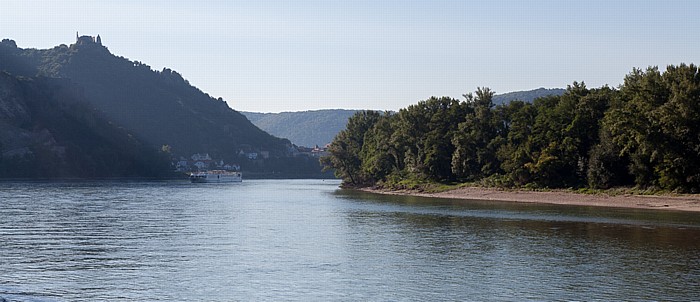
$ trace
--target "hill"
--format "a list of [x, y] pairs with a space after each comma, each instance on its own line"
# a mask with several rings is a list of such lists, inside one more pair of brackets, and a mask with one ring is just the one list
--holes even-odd
[[[335, 136], [346, 127], [348, 119], [359, 110], [331, 109], [329, 110], [322, 110], [295, 112], [269, 113], [241, 112], [244, 115], [254, 124], [258, 127], [275, 136], [289, 139], [293, 143], [300, 146], [305, 146], [312, 147], [316, 145], [323, 146], [331, 142]], [[558, 96], [564, 93], [566, 89], [550, 89], [541, 88], [532, 90], [511, 92], [497, 95], [494, 95], [493, 100], [494, 104], [504, 104], [514, 100], [519, 100], [531, 103], [538, 98], [553, 95]]]
[[303, 146], [312, 147], [316, 145], [323, 146], [331, 142], [337, 133], [344, 129], [347, 123], [348, 118], [357, 112], [356, 110], [334, 109], [322, 110], [296, 112], [268, 113], [241, 112], [254, 124], [258, 127], [275, 136], [289, 139], [293, 143], [299, 146]]
[[496, 105], [509, 103], [510, 101], [519, 100], [530, 103], [532, 103], [535, 99], [548, 96], [558, 96], [562, 95], [567, 91], [564, 89], [555, 88], [553, 89], [539, 88], [534, 90], [524, 91], [518, 91], [495, 95], [493, 97], [493, 103]]
[[87, 106], [78, 89], [67, 81], [59, 79], [16, 77], [5, 72], [0, 72], [0, 178], [32, 178], [79, 177], [83, 178], [106, 177], [162, 177], [168, 172], [169, 158], [146, 146], [127, 132], [105, 121], [99, 113]]
[[286, 156], [289, 151], [289, 141], [272, 136], [252, 124], [242, 115], [229, 107], [221, 98], [216, 99], [194, 87], [177, 72], [166, 68], [161, 71], [154, 71], [146, 64], [113, 55], [99, 40], [88, 36], [81, 36], [70, 46], [63, 45], [43, 50], [18, 48], [13, 40], [3, 40], [0, 44], [0, 69], [17, 76], [66, 79], [77, 86], [86, 101], [103, 115], [106, 120], [124, 128], [138, 138], [155, 149], [168, 144], [173, 155], [189, 157], [193, 153], [209, 153], [212, 157], [227, 160], [234, 160], [241, 151], [250, 152], [267, 151], [272, 156]]

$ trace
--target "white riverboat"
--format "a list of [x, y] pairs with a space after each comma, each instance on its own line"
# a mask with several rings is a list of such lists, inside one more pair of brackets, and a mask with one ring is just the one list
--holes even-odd
[[242, 182], [242, 174], [243, 173], [239, 172], [220, 170], [208, 170], [210, 171], [195, 172], [190, 174], [190, 181], [193, 183], [213, 183], [236, 182]]

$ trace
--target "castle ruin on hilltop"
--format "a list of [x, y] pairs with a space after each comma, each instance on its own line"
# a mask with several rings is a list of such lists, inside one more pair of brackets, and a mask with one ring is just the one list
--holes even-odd
[[78, 32], [76, 32], [76, 44], [79, 45], [95, 44], [102, 45], [101, 39], [99, 35], [99, 33], [96, 37], [90, 36], [79, 36]]

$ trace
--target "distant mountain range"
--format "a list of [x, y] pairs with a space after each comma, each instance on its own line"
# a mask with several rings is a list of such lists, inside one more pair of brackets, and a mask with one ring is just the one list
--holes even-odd
[[[330, 143], [337, 134], [346, 127], [348, 118], [357, 112], [357, 110], [335, 109], [293, 112], [271, 113], [241, 112], [244, 115], [254, 124], [258, 127], [275, 136], [289, 139], [291, 142], [299, 146], [303, 146], [312, 147], [316, 145], [321, 146]], [[566, 89], [550, 89], [541, 88], [533, 90], [512, 92], [493, 96], [495, 105], [506, 103], [515, 100], [520, 100], [531, 103], [534, 99], [551, 95], [560, 95], [564, 93]]]
[[269, 113], [241, 112], [244, 115], [254, 124], [260, 128], [275, 136], [289, 139], [291, 142], [299, 146], [313, 147], [317, 145], [323, 146], [331, 142], [337, 133], [346, 128], [348, 118], [352, 116], [358, 110], [332, 109], [330, 110], [322, 110], [295, 112]]
[[552, 95], [558, 96], [564, 94], [566, 90], [559, 88], [550, 89], [542, 88], [532, 90], [524, 91], [518, 91], [495, 95], [493, 99], [494, 104], [497, 105], [507, 103], [514, 100], [519, 100], [532, 103], [535, 99]]

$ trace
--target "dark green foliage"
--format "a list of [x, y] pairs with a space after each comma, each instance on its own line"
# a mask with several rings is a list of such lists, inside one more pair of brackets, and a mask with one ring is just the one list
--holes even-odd
[[451, 165], [452, 171], [456, 177], [463, 179], [473, 179], [480, 178], [485, 175], [489, 175], [499, 171], [499, 165], [496, 159], [496, 150], [503, 140], [495, 140], [501, 129], [498, 129], [504, 125], [499, 125], [494, 118], [493, 101], [492, 101], [494, 93], [489, 88], [478, 88], [476, 92], [476, 98], [471, 94], [464, 95], [467, 100], [466, 105], [466, 114], [459, 123], [457, 131], [450, 135], [455, 150], [451, 157]]
[[592, 149], [589, 157], [587, 177], [589, 187], [596, 189], [607, 189], [616, 186], [621, 186], [633, 184], [634, 180], [628, 171], [629, 159], [627, 156], [620, 156], [621, 150], [612, 140], [611, 133], [606, 130], [601, 130], [600, 135], [600, 142]]
[[609, 100], [612, 96], [613, 91], [606, 87], [596, 90], [588, 90], [584, 84], [574, 82], [563, 95], [556, 97], [549, 97], [536, 100], [535, 105], [538, 111], [530, 138], [529, 151], [532, 156], [532, 162], [524, 164], [533, 176], [532, 182], [540, 186], [549, 187], [577, 187], [586, 183], [588, 159], [590, 149], [598, 142], [599, 122], [608, 106]]
[[[364, 138], [364, 143], [360, 152], [360, 157], [362, 161], [361, 168], [363, 174], [367, 175], [371, 175], [374, 181], [383, 179], [392, 173], [401, 169], [400, 157], [399, 153], [391, 139], [392, 133], [394, 133], [394, 129], [388, 118], [380, 118], [375, 124], [367, 133]], [[387, 111], [384, 116], [391, 115]]]
[[[340, 134], [333, 143], [342, 153], [336, 152], [324, 160], [327, 166], [336, 167], [341, 155], [352, 162], [354, 181], [346, 173], [338, 175], [354, 185], [381, 183], [403, 183], [409, 180], [446, 182], [455, 180], [474, 181], [509, 186], [610, 188], [614, 186], [629, 185], [693, 192], [700, 192], [700, 75], [695, 65], [669, 66], [664, 74], [654, 67], [643, 71], [636, 69], [626, 77], [619, 91], [606, 87], [589, 89], [582, 83], [573, 82], [563, 94], [538, 98], [532, 103], [514, 101], [494, 107], [493, 94], [488, 88], [479, 88], [474, 95], [466, 94], [466, 103], [447, 98], [432, 98], [401, 110], [397, 114], [376, 116], [369, 122]], [[357, 145], [358, 139], [348, 139], [349, 132], [364, 143]]]
[[74, 177], [88, 178], [103, 177], [164, 177], [169, 171], [169, 158], [140, 142], [123, 129], [118, 128], [104, 120], [99, 113], [89, 107], [78, 93], [76, 87], [64, 80], [44, 78], [30, 79], [24, 78], [18, 79], [4, 72], [1, 77], [0, 107], [9, 107], [22, 108], [24, 115], [16, 115], [3, 114], [0, 121], [4, 126], [0, 141], [4, 141], [6, 148], [0, 148], [0, 178], [41, 178]]
[[531, 141], [532, 129], [537, 115], [537, 111], [534, 105], [520, 101], [515, 101], [508, 104], [497, 107], [498, 118], [501, 122], [505, 133], [504, 138], [496, 153], [497, 158], [501, 164], [501, 168], [503, 172], [514, 185], [521, 186], [531, 182], [533, 178], [531, 171], [525, 165], [531, 161]]
[[[331, 142], [338, 133], [345, 128], [348, 118], [358, 111], [356, 110], [333, 109], [329, 110], [320, 110], [297, 112], [265, 113], [247, 112], [240, 112], [244, 115], [254, 124], [258, 127], [275, 136], [288, 139], [296, 145], [303, 146], [312, 147], [316, 145], [322, 146]], [[564, 89], [550, 89], [540, 88], [535, 90], [525, 91], [520, 91], [493, 95], [493, 105], [506, 104], [517, 100], [531, 103], [534, 99], [546, 96], [563, 94], [566, 90]]]
[[321, 163], [326, 167], [334, 169], [336, 176], [343, 179], [353, 185], [362, 185], [372, 182], [373, 178], [362, 171], [360, 155], [363, 148], [365, 135], [381, 117], [380, 113], [373, 111], [359, 111], [348, 120], [347, 128], [339, 133], [329, 147], [328, 151], [331, 155], [321, 158]]
[[466, 105], [457, 100], [446, 97], [438, 98], [434, 97], [402, 110], [397, 114], [399, 136], [406, 145], [404, 156], [405, 169], [419, 178], [442, 180], [449, 180], [454, 178], [451, 166], [452, 155], [456, 149], [451, 142], [454, 134], [458, 129], [458, 125], [464, 120]]
[[206, 152], [215, 158], [233, 160], [239, 150], [269, 151], [272, 156], [287, 156], [289, 149], [290, 141], [274, 137], [256, 127], [241, 114], [229, 108], [223, 100], [211, 97], [190, 84], [178, 72], [165, 68], [161, 71], [153, 71], [148, 65], [111, 54], [106, 47], [93, 43], [65, 45], [43, 50], [17, 48], [9, 39], [0, 43], [0, 69], [15, 75], [30, 77], [41, 76], [55, 78], [68, 79], [78, 87], [86, 102], [101, 112], [105, 118], [126, 129], [154, 148], [169, 144], [174, 156], [189, 156], [194, 153]]
[[629, 172], [634, 175], [635, 183], [640, 186], [657, 186], [664, 189], [696, 192], [700, 191], [700, 78], [697, 66], [683, 64], [679, 66], [669, 66], [663, 74], [656, 68], [649, 68], [645, 71], [636, 69], [626, 77], [619, 101], [606, 115], [604, 125], [612, 134], [612, 140], [621, 149], [620, 154], [629, 157]]

